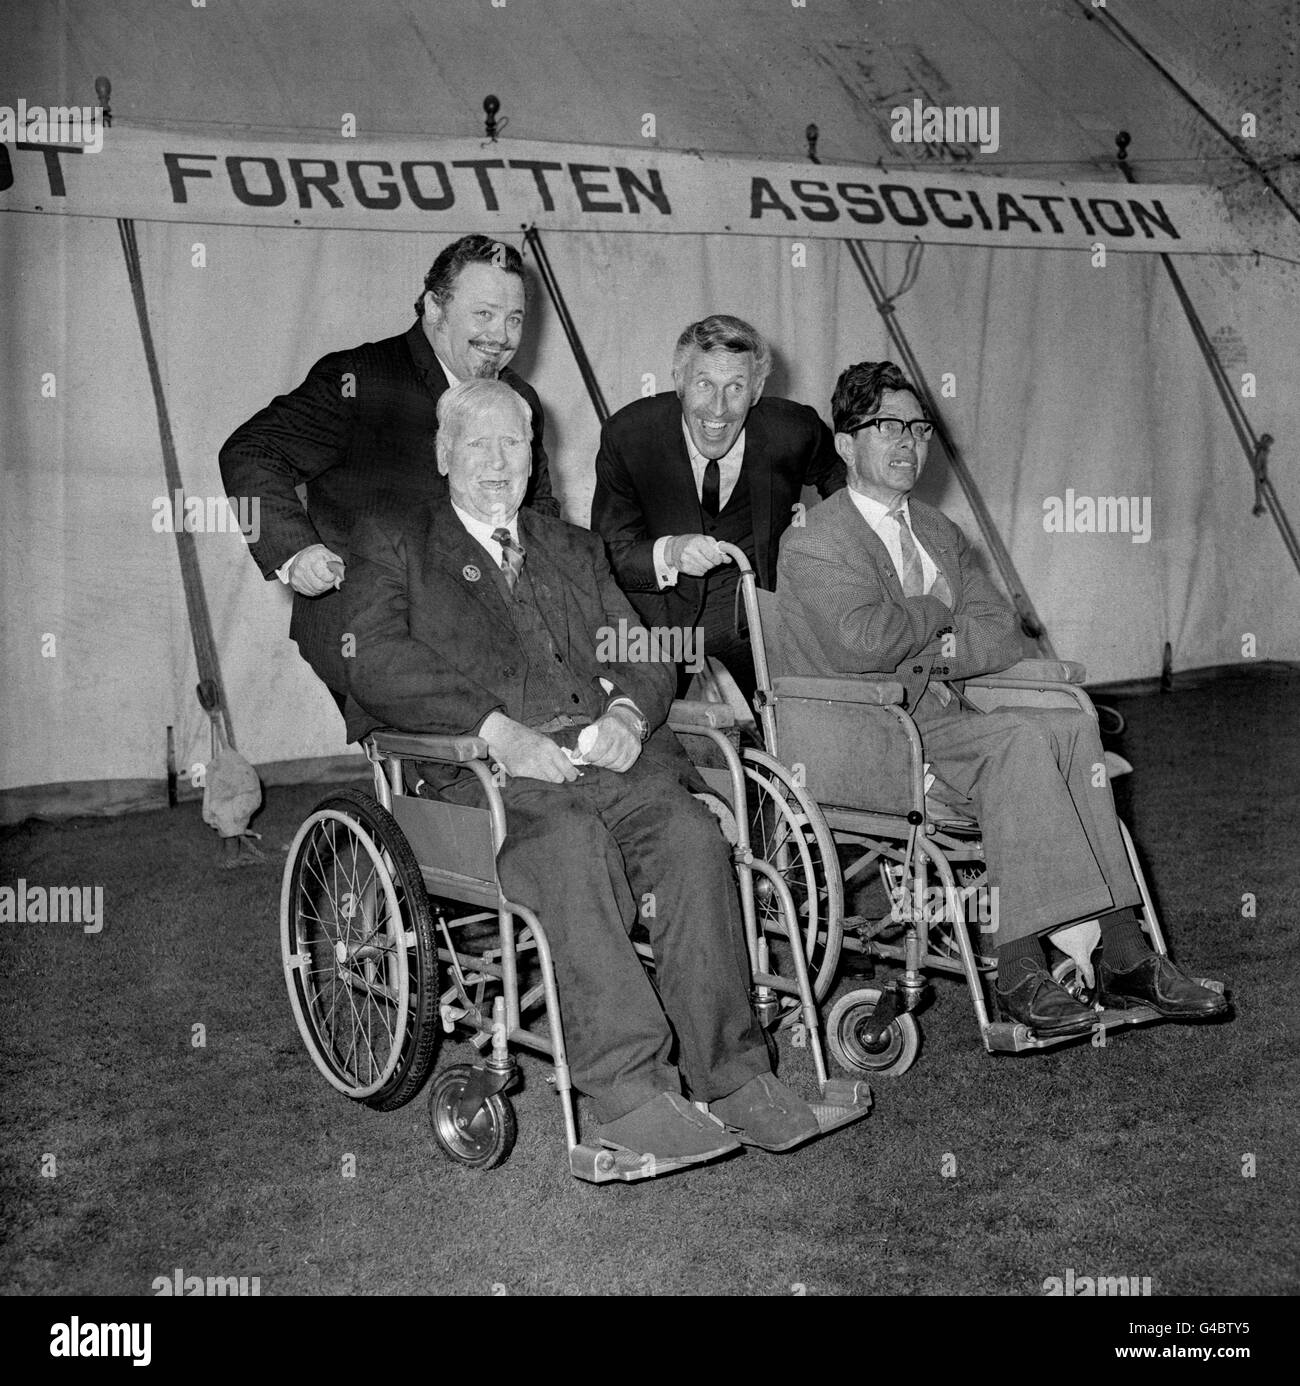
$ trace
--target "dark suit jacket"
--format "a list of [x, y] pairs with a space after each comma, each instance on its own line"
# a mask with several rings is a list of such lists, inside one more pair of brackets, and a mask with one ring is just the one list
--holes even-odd
[[[648, 625], [694, 626], [705, 596], [705, 580], [681, 574], [675, 588], [658, 590], [653, 561], [654, 541], [661, 536], [704, 532], [704, 522], [682, 427], [681, 401], [674, 392], [632, 402], [609, 419], [603, 427], [597, 461], [591, 526], [605, 538], [616, 578]], [[747, 416], [744, 463], [738, 485], [749, 484], [759, 585], [773, 587], [777, 543], [792, 519], [804, 485], [815, 486], [823, 497], [845, 486], [845, 466], [835, 451], [831, 433], [810, 407], [779, 398], [760, 398]]]
[[[266, 578], [303, 547], [319, 542], [337, 552], [349, 568], [343, 587], [351, 581], [349, 534], [358, 517], [414, 504], [446, 492], [445, 479], [437, 474], [434, 441], [437, 429], [436, 404], [447, 385], [445, 375], [418, 321], [404, 334], [328, 355], [316, 363], [300, 386], [276, 399], [233, 432], [220, 451], [220, 464], [227, 495], [257, 497], [261, 536], [250, 550]], [[343, 588], [311, 598], [294, 593], [290, 634], [319, 676], [336, 692], [346, 691], [346, 674], [340, 643], [344, 625]], [[536, 392], [507, 368], [501, 375], [532, 407], [533, 467], [527, 504], [558, 516], [559, 505], [552, 495], [543, 440], [544, 420]], [[306, 509], [295, 489], [306, 483]]]
[[[439, 499], [397, 516], [362, 519], [353, 531], [353, 571], [343, 589], [348, 598], [349, 629], [356, 637], [355, 657], [346, 661], [349, 675], [348, 728], [351, 739], [359, 739], [376, 726], [447, 735], [472, 735], [493, 709], [523, 721], [526, 661], [495, 577], [495, 560], [466, 532], [447, 499]], [[604, 677], [616, 687], [611, 695], [597, 694], [597, 714], [617, 695], [630, 697], [656, 730], [642, 754], [686, 771], [676, 739], [665, 726], [677, 680], [672, 664], [610, 662], [596, 658], [602, 626], [617, 631], [621, 619], [633, 630], [641, 624], [611, 575], [600, 539], [589, 531], [524, 509], [518, 519], [529, 573], [550, 618], [572, 668], [585, 683]], [[455, 776], [447, 775], [433, 781], [438, 788]]]
[[[781, 541], [777, 585], [780, 632], [776, 644], [776, 673], [803, 675], [891, 674], [905, 686], [908, 708], [915, 708], [931, 678], [956, 681], [1005, 668], [1022, 657], [1022, 643], [1014, 610], [984, 574], [961, 530], [938, 510], [914, 499], [908, 500], [913, 532], [945, 577], [954, 596], [952, 609], [933, 596], [906, 597], [886, 546], [861, 516], [846, 489], [808, 512], [804, 526], [789, 528]], [[954, 635], [953, 657], [943, 654], [943, 635]]]

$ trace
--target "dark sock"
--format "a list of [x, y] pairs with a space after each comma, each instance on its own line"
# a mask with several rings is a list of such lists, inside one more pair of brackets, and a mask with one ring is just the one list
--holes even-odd
[[1020, 970], [1014, 966], [1022, 958], [1030, 959], [1039, 966], [1045, 966], [1045, 956], [1040, 939], [1032, 934], [998, 946], [997, 953], [1000, 976], [1011, 977]]
[[1103, 960], [1113, 971], [1124, 972], [1140, 963], [1151, 954], [1152, 950], [1131, 907], [1126, 907], [1100, 917], [1099, 921], [1102, 940]]

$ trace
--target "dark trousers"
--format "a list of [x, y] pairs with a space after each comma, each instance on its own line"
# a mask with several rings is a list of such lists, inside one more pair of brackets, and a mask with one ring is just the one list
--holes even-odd
[[[574, 783], [552, 784], [529, 778], [511, 779], [503, 789], [508, 835], [497, 862], [506, 896], [535, 910], [552, 946], [573, 1084], [595, 1101], [599, 1121], [612, 1121], [663, 1093], [686, 1090], [693, 1099], [711, 1101], [727, 1095], [769, 1068], [766, 1046], [749, 1002], [750, 975], [730, 851], [713, 815], [681, 786], [676, 775], [643, 757], [625, 774], [588, 766]], [[628, 937], [639, 916], [655, 954], [655, 983], [647, 974]], [[476, 785], [446, 793], [463, 801], [478, 793]], [[680, 1076], [670, 1060], [675, 1030]]]
[[954, 703], [942, 708], [929, 688], [914, 713], [926, 758], [937, 778], [971, 803], [981, 829], [991, 885], [997, 886], [997, 945], [1140, 902], [1140, 896], [1120, 833], [1102, 750], [1093, 720], [1083, 713], [1065, 709], [1018, 709], [979, 714]]

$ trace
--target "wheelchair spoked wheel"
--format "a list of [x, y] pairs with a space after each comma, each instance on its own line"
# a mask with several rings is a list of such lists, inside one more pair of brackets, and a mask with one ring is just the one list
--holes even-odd
[[281, 913], [282, 958], [290, 1001], [304, 1044], [320, 1072], [340, 1092], [377, 1110], [393, 1110], [412, 1099], [428, 1076], [437, 1042], [437, 966], [431, 911], [420, 870], [405, 838], [391, 815], [367, 795], [350, 789], [323, 800], [301, 826], [290, 848], [282, 886]]
[[503, 1094], [497, 1093], [485, 1098], [472, 1117], [465, 1114], [462, 1103], [466, 1087], [474, 1071], [470, 1065], [452, 1065], [437, 1074], [430, 1087], [429, 1114], [434, 1135], [441, 1152], [456, 1163], [480, 1170], [492, 1169], [504, 1162], [515, 1144], [517, 1125], [512, 1103]]
[[[780, 762], [757, 748], [744, 748], [742, 757], [749, 788], [750, 841], [754, 854], [772, 864], [790, 889], [798, 916], [797, 924], [816, 1000], [823, 1000], [833, 984], [841, 950], [843, 923], [843, 884], [834, 840], [815, 801]], [[768, 939], [771, 967], [775, 973], [793, 981], [794, 973], [789, 957], [788, 926], [779, 900], [767, 881], [755, 879], [755, 906], [758, 925]]]
[[896, 1015], [879, 1034], [870, 1033], [870, 1023], [884, 995], [880, 987], [865, 987], [845, 994], [834, 1005], [826, 1018], [826, 1038], [833, 1057], [847, 1071], [897, 1077], [910, 1068], [918, 1055], [920, 1044], [919, 1029], [913, 1015], [906, 1013]]

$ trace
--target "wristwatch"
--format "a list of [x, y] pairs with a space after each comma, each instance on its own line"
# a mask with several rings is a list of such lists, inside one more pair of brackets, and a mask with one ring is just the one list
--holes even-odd
[[610, 704], [606, 711], [611, 711], [617, 707], [625, 708], [632, 713], [636, 721], [636, 728], [639, 740], [643, 745], [647, 740], [650, 734], [650, 725], [648, 720], [637, 706], [629, 698], [620, 698]]

